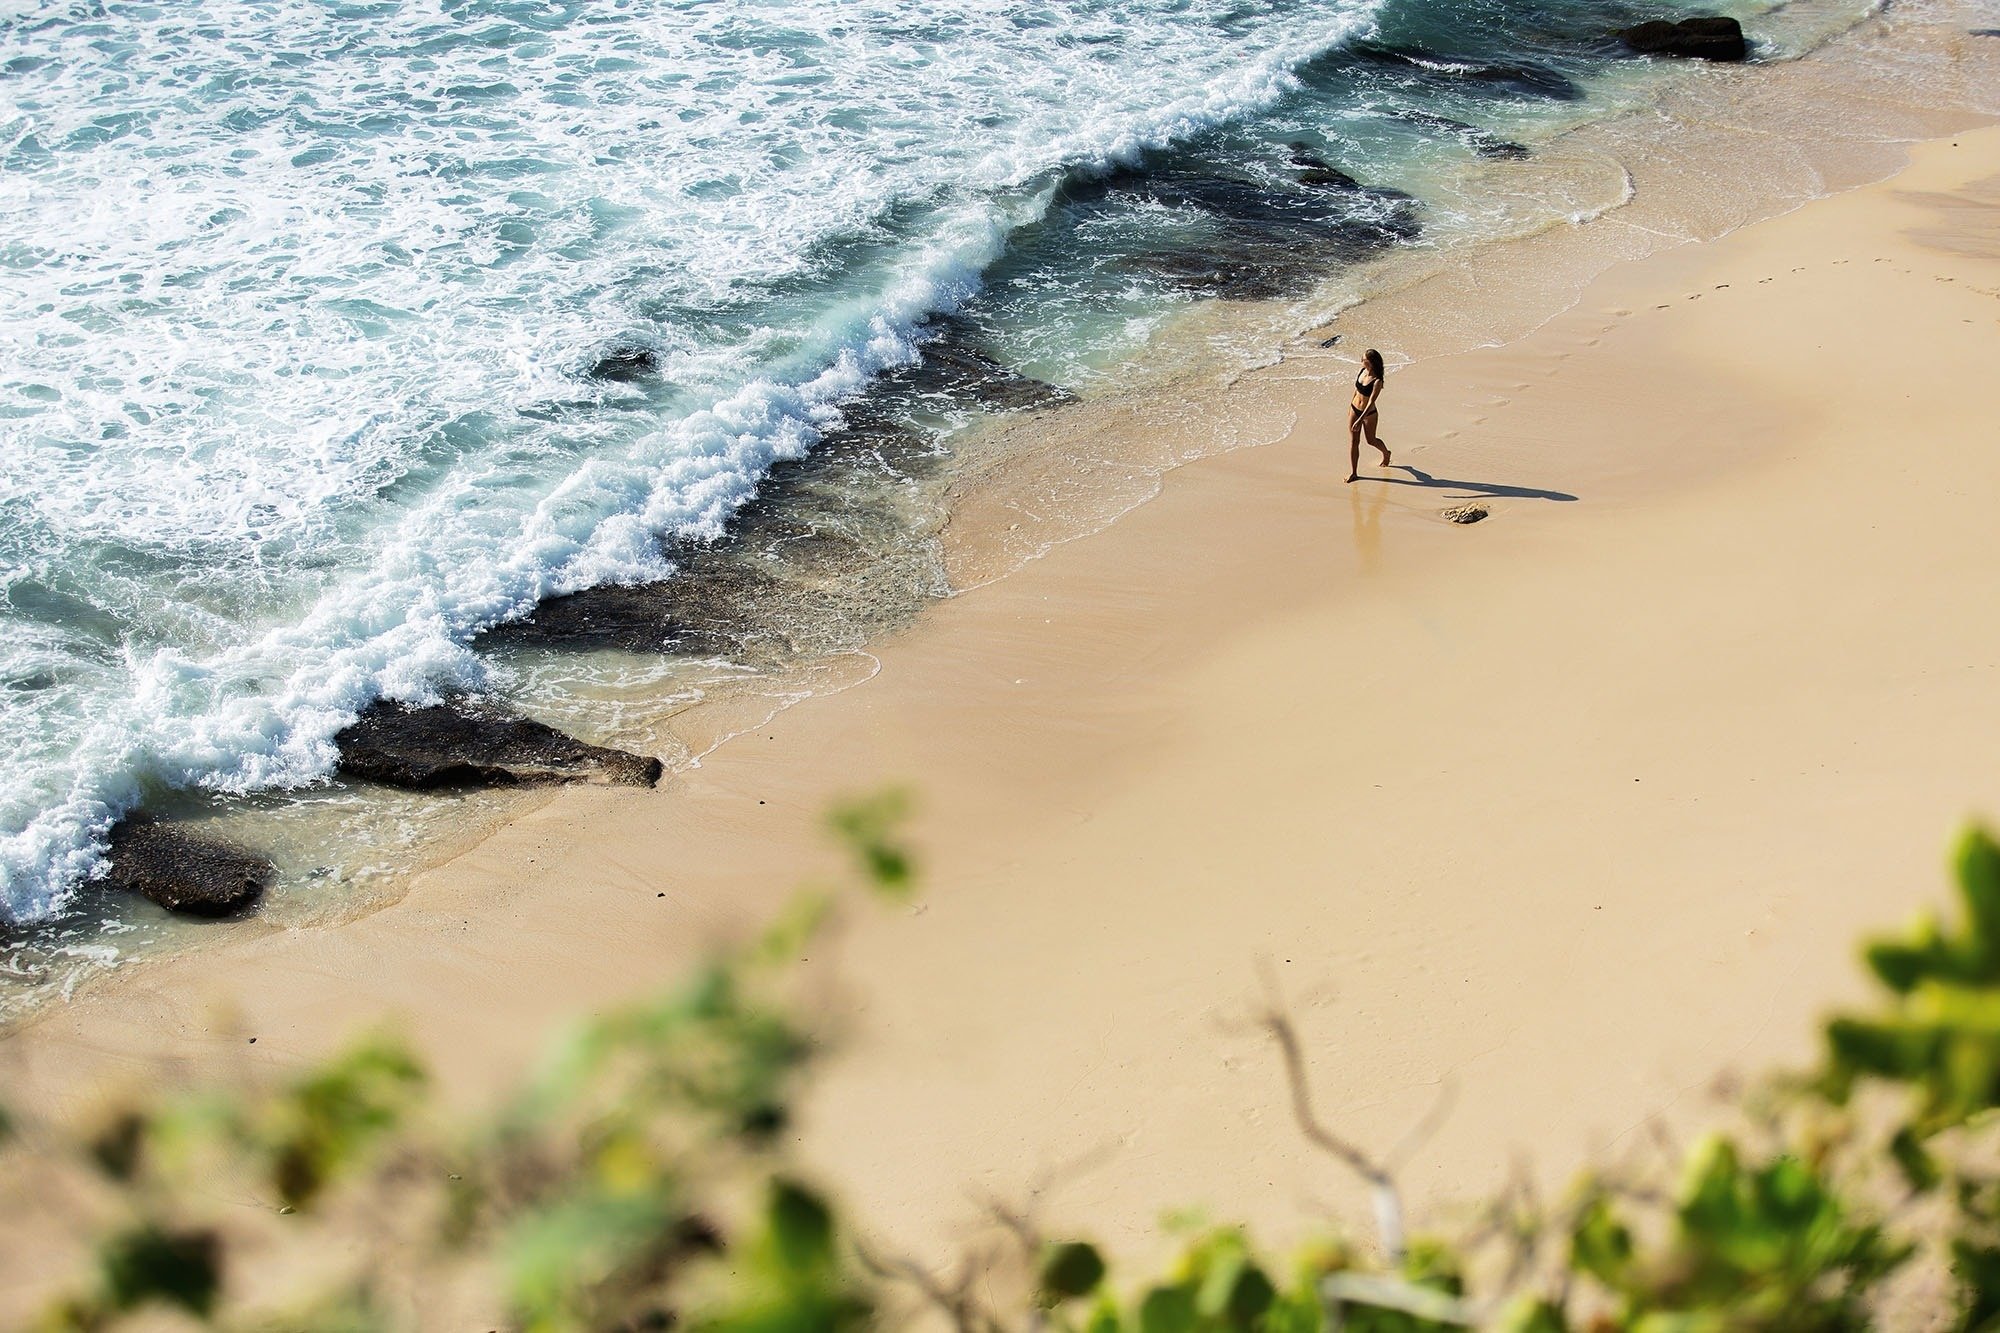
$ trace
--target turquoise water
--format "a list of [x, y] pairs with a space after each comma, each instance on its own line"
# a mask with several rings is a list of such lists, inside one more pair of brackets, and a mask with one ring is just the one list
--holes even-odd
[[[885, 374], [919, 363], [941, 325], [993, 362], [1083, 396], [1109, 391], [1164, 317], [1202, 298], [1303, 296], [1316, 275], [1380, 252], [1616, 206], [1617, 174], [1526, 197], [1491, 187], [1553, 136], [1699, 71], [1620, 60], [1603, 35], [1638, 14], [1631, 4], [1510, 0], [1083, 0], [1039, 5], [948, 0], [239, 3], [14, 5], [0, 27], [0, 663], [0, 913], [18, 923], [56, 915], [98, 863], [106, 830], [124, 810], [180, 792], [253, 793], [325, 782], [335, 733], [372, 699], [509, 688], [475, 637], [554, 593], [670, 577], [701, 544], [724, 538], [775, 467], [814, 455]], [[935, 455], [983, 408], [975, 395], [907, 393], [891, 407]], [[613, 352], [647, 364], [622, 379], [592, 373]], [[1352, 175], [1368, 190], [1308, 183], [1323, 166]]]

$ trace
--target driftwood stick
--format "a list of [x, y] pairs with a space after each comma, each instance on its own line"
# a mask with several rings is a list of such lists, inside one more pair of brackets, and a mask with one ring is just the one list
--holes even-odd
[[1369, 1187], [1381, 1244], [1391, 1263], [1400, 1263], [1405, 1254], [1406, 1240], [1402, 1202], [1391, 1171], [1321, 1122], [1314, 1109], [1307, 1066], [1297, 1029], [1285, 1007], [1275, 977], [1267, 965], [1263, 972], [1268, 1001], [1260, 1022], [1279, 1048], [1288, 1085], [1294, 1118], [1306, 1140], [1348, 1168]]

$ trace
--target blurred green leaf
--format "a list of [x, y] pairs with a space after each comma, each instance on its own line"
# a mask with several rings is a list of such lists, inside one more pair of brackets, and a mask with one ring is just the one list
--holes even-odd
[[1139, 1333], [1193, 1333], [1198, 1321], [1194, 1294], [1183, 1286], [1172, 1285], [1155, 1287], [1144, 1297], [1139, 1310]]
[[1537, 1296], [1525, 1296], [1512, 1303], [1500, 1316], [1494, 1333], [1569, 1333], [1570, 1326], [1559, 1307], [1547, 1299]]
[[286, 1206], [304, 1210], [374, 1140], [396, 1125], [426, 1080], [422, 1069], [404, 1047], [381, 1037], [364, 1041], [290, 1086], [285, 1092], [255, 1112], [248, 1134], [267, 1154], [271, 1183]]
[[116, 1181], [129, 1182], [137, 1175], [149, 1126], [147, 1118], [136, 1110], [124, 1109], [113, 1115], [87, 1142], [88, 1156], [105, 1175]]
[[105, 1303], [113, 1311], [128, 1312], [151, 1303], [169, 1304], [204, 1319], [214, 1309], [221, 1283], [222, 1245], [219, 1235], [209, 1230], [170, 1230], [150, 1222], [111, 1235], [100, 1248], [98, 1261]]
[[1941, 1173], [1936, 1161], [1910, 1126], [1904, 1125], [1895, 1132], [1889, 1142], [1890, 1153], [1911, 1188], [1920, 1192], [1934, 1189], [1940, 1181]]
[[1990, 963], [2000, 960], [2000, 846], [1984, 829], [1974, 827], [1961, 834], [1953, 859], [1960, 893], [1967, 907], [1970, 925], [1984, 957]]
[[1966, 1292], [1966, 1304], [1955, 1326], [1967, 1330], [2000, 1330], [2000, 1247], [1971, 1241], [1961, 1237], [1952, 1242], [1952, 1270]]
[[884, 896], [901, 900], [913, 891], [915, 874], [913, 856], [901, 839], [901, 831], [909, 815], [911, 802], [905, 791], [893, 789], [838, 804], [830, 816], [830, 824], [855, 857], [865, 880]]
[[1608, 1200], [1601, 1195], [1592, 1199], [1580, 1212], [1573, 1226], [1571, 1238], [1572, 1264], [1615, 1290], [1621, 1285], [1634, 1248], [1631, 1233], [1613, 1214]]
[[1089, 1243], [1072, 1241], [1048, 1245], [1043, 1253], [1039, 1274], [1039, 1287], [1043, 1303], [1051, 1305], [1087, 1295], [1094, 1291], [1106, 1275], [1106, 1266], [1097, 1248]]
[[601, 1298], [600, 1288], [616, 1283], [621, 1276], [646, 1274], [663, 1254], [671, 1252], [677, 1201], [663, 1191], [596, 1186], [573, 1191], [527, 1212], [507, 1233], [502, 1252], [511, 1302], [525, 1328], [537, 1330], [583, 1328]]
[[1250, 1329], [1260, 1320], [1276, 1301], [1276, 1289], [1264, 1271], [1254, 1263], [1245, 1262], [1227, 1277], [1226, 1283], [1219, 1283], [1220, 1302], [1214, 1313], [1233, 1329]]
[[785, 1266], [799, 1271], [827, 1265], [833, 1258], [834, 1225], [831, 1211], [820, 1197], [795, 1181], [781, 1177], [772, 1181], [768, 1203], [768, 1220], [777, 1255]]

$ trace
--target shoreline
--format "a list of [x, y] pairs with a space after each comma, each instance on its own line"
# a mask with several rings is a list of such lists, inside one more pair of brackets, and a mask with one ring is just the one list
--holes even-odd
[[[476, 1097], [514, 1075], [566, 1020], [664, 982], [708, 940], [759, 919], [797, 883], [832, 864], [816, 830], [828, 798], [914, 777], [930, 890], [909, 915], [855, 923], [836, 962], [849, 1044], [814, 1101], [807, 1151], [893, 1239], [915, 1245], [964, 1219], [966, 1187], [1018, 1194], [1042, 1171], [1122, 1145], [1059, 1196], [1124, 1250], [1143, 1244], [1160, 1203], [1201, 1203], [1272, 1229], [1300, 1225], [1304, 1200], [1241, 1195], [1292, 1179], [1339, 1203], [1344, 1187], [1294, 1145], [1256, 1042], [1227, 1034], [1231, 1008], [1253, 995], [1255, 956], [1317, 960], [1292, 992], [1341, 1089], [1328, 1111], [1376, 1142], [1421, 1109], [1446, 1069], [1461, 1071], [1460, 1108], [1420, 1167], [1422, 1197], [1475, 1197], [1508, 1141], [1582, 1148], [1676, 1105], [1722, 1066], [1795, 1052], [1803, 1017], [1853, 981], [1852, 939], [1935, 892], [1937, 850], [1965, 802], [2000, 812], [1991, 774], [1993, 630], [1929, 622], [1989, 585], [1962, 528], [1995, 467], [1978, 450], [1978, 354], [1992, 352], [1991, 240], [2000, 130], [1922, 146], [1904, 176], [1600, 274], [1580, 301], [1521, 339], [1395, 371], [1384, 421], [1400, 462], [1478, 485], [1342, 484], [1313, 360], [1302, 355], [1243, 378], [1244, 395], [1298, 394], [1306, 407], [1288, 439], [1173, 469], [1152, 502], [933, 612], [886, 646], [869, 688], [811, 700], [651, 792], [562, 792], [414, 884], [402, 902], [335, 928], [275, 930], [114, 976], [6, 1034], [11, 1083], [56, 1115], [88, 1105], [90, 1081], [241, 1060], [245, 1033], [269, 1069], [308, 1059], [381, 1014], [403, 1013], [453, 1098]], [[1849, 400], [1878, 388], [1862, 350], [1822, 334], [1862, 308], [1911, 347], [1912, 408], [1960, 476], [1928, 479], [1886, 445], [1862, 462]], [[1858, 511], [1903, 540], [1859, 560], [1839, 540]], [[1485, 489], [1495, 517], [1466, 530], [1436, 520], [1446, 499]], [[1833, 635], [1823, 610], [1862, 608], [1901, 637]], [[1841, 817], [1833, 849], [1767, 820]], [[1787, 753], [1832, 717], [1853, 725], [1790, 770]], [[1717, 771], [1676, 727], [1743, 750]], [[1645, 1054], [1605, 1076], [1582, 1065], [1624, 1044]], [[1660, 905], [1683, 882], [1697, 897], [1693, 921]], [[1775, 641], [1786, 633], [1845, 654], [1835, 663]], [[1640, 978], [1663, 986], [1678, 1006], [1643, 1003]], [[1594, 901], [1623, 875], [1633, 900]], [[1860, 235], [1882, 254], [1840, 255]], [[1627, 637], [1602, 643], [1587, 616]]]
[[[956, 445], [970, 456], [934, 500], [943, 551], [930, 575], [938, 584], [873, 625], [830, 624], [825, 647], [785, 666], [750, 670], [673, 657], [613, 668], [595, 683], [539, 692], [527, 681], [553, 664], [497, 663], [497, 699], [583, 739], [654, 755], [683, 770], [803, 700], [852, 688], [876, 669], [870, 649], [934, 603], [1007, 575], [1053, 546], [1095, 533], [1156, 494], [1163, 476], [1191, 460], [1278, 440], [1298, 424], [1299, 410], [1266, 356], [1306, 363], [1294, 344], [1335, 326], [1393, 348], [1407, 361], [1513, 341], [1565, 309], [1606, 266], [1714, 235], [1890, 173], [1909, 143], [2000, 111], [1982, 98], [1978, 59], [1933, 66], [1945, 82], [1911, 91], [1898, 60], [1940, 58], [1964, 43], [1953, 1], [1914, 0], [1888, 25], [1875, 15], [1828, 28], [1820, 18], [1788, 23], [1764, 63], [1742, 67], [1675, 63], [1679, 73], [1633, 106], [1565, 128], [1534, 155], [1539, 184], [1494, 179], [1494, 191], [1560, 194], [1608, 164], [1625, 180], [1623, 201], [1595, 204], [1565, 226], [1551, 218], [1519, 234], [1423, 246], [1360, 265], [1301, 301], [1201, 301], [1183, 311], [1159, 345], [1127, 366], [1136, 382], [1054, 414], [992, 421]], [[338, 785], [230, 798], [170, 797], [167, 804], [280, 863], [280, 884], [245, 930], [338, 925], [396, 901], [413, 881], [547, 798], [547, 792], [493, 790], [446, 797]], [[189, 927], [139, 902], [108, 907], [97, 931], [89, 909], [29, 943], [35, 984], [0, 996], [0, 1031], [56, 993], [64, 1000], [114, 966], [146, 965], [222, 938], [229, 926]], [[557, 675], [594, 674], [617, 654], [587, 653], [555, 665]], [[1837, 95], [1848, 113], [1836, 128], [1801, 113]], [[1439, 311], [1478, 322], [1440, 328]], [[359, 842], [372, 850], [361, 862], [344, 852]], [[1024, 522], [992, 523], [995, 507]]]

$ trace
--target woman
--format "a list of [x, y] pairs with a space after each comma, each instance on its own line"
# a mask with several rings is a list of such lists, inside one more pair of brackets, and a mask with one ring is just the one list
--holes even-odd
[[1382, 464], [1388, 466], [1392, 455], [1376, 434], [1378, 417], [1377, 406], [1383, 387], [1385, 373], [1383, 359], [1378, 350], [1370, 348], [1363, 355], [1363, 370], [1357, 375], [1350, 407], [1350, 474], [1346, 480], [1351, 483], [1358, 479], [1358, 461], [1360, 444], [1364, 431], [1369, 444], [1380, 451]]

